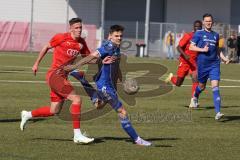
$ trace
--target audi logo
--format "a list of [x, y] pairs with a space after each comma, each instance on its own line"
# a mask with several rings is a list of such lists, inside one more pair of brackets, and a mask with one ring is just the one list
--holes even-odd
[[78, 50], [72, 49], [68, 49], [67, 52], [68, 55], [72, 57], [73, 57], [77, 56], [80, 52]]

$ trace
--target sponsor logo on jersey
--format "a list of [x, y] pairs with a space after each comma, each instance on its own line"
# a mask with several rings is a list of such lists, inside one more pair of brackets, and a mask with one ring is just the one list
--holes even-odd
[[68, 49], [67, 51], [67, 55], [71, 56], [72, 57], [76, 57], [80, 52], [78, 50], [72, 49]]

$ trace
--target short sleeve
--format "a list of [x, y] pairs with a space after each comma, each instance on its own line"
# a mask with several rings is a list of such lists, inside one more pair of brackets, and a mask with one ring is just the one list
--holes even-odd
[[56, 34], [56, 35], [52, 37], [52, 38], [49, 42], [51, 46], [51, 47], [55, 47], [62, 43], [64, 40], [64, 35], [62, 34]]
[[191, 36], [190, 38], [189, 34], [185, 33], [181, 40], [179, 42], [179, 46], [182, 47], [186, 47], [187, 43], [188, 45], [189, 43], [191, 39], [190, 40]]
[[83, 39], [81, 43], [82, 43], [83, 46], [80, 52], [82, 57], [85, 57], [89, 55], [90, 53], [90, 51], [85, 40]]
[[111, 54], [114, 48], [113, 44], [111, 42], [107, 41], [106, 41], [102, 43], [101, 47], [97, 49], [98, 53], [99, 53], [101, 58], [103, 58]]
[[198, 31], [196, 33], [195, 31], [195, 35], [194, 33], [192, 40], [191, 38], [191, 44], [193, 44], [197, 45], [200, 40], [200, 35]]

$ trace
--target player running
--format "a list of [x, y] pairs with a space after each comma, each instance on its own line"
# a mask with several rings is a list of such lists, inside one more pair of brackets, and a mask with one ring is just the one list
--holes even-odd
[[182, 84], [185, 78], [189, 73], [192, 79], [192, 96], [191, 101], [189, 107], [192, 108], [196, 108], [195, 103], [193, 103], [193, 96], [195, 89], [198, 85], [197, 76], [197, 67], [196, 62], [197, 52], [189, 50], [190, 42], [195, 32], [202, 29], [202, 23], [200, 20], [196, 20], [193, 24], [193, 31], [189, 33], [185, 33], [181, 40], [179, 42], [177, 49], [180, 53], [178, 70], [177, 71], [177, 76], [174, 76], [173, 73], [170, 73], [166, 79], [165, 81], [166, 83], [170, 82], [178, 87], [180, 87]]
[[229, 60], [224, 56], [222, 52], [219, 52], [218, 45], [219, 38], [219, 34], [213, 31], [212, 29], [213, 23], [213, 19], [212, 15], [207, 13], [203, 15], [203, 23], [204, 29], [195, 33], [191, 41], [190, 47], [189, 48], [190, 50], [198, 52], [197, 62], [198, 72], [198, 77], [199, 85], [196, 87], [194, 95], [194, 101], [195, 105], [197, 105], [199, 96], [200, 93], [205, 89], [208, 78], [210, 78], [213, 95], [213, 98], [216, 115], [215, 116], [216, 121], [220, 119], [225, 115], [220, 112], [221, 106], [221, 98], [219, 89], [220, 73], [220, 58], [224, 61], [228, 63]]
[[124, 130], [131, 138], [137, 145], [146, 146], [150, 146], [151, 144], [150, 142], [146, 141], [139, 137], [132, 125], [128, 117], [127, 112], [123, 105], [119, 100], [117, 94], [116, 87], [115, 89], [116, 79], [116, 75], [118, 78], [119, 73], [120, 53], [120, 42], [121, 44], [124, 29], [122, 26], [118, 25], [114, 25], [110, 27], [109, 35], [109, 39], [102, 43], [101, 47], [97, 49], [97, 50], [81, 60], [74, 65], [70, 65], [65, 67], [66, 72], [67, 71], [71, 71], [85, 64], [94, 59], [101, 58], [101, 59], [108, 58], [111, 63], [107, 64], [103, 64], [99, 73], [95, 80], [96, 82], [98, 92], [99, 91], [100, 95], [105, 102], [106, 100], [118, 114], [122, 127]]
[[38, 66], [43, 58], [45, 56], [49, 49], [54, 48], [52, 64], [46, 76], [46, 80], [51, 90], [50, 94], [51, 102], [51, 106], [44, 106], [29, 112], [27, 111], [21, 111], [21, 118], [20, 129], [23, 131], [25, 127], [28, 120], [32, 118], [39, 117], [46, 117], [53, 116], [61, 111], [63, 104], [66, 99], [70, 100], [72, 102], [70, 112], [71, 110], [73, 127], [74, 136], [73, 141], [76, 143], [89, 143], [95, 140], [82, 135], [80, 128], [80, 123], [81, 101], [80, 96], [76, 94], [76, 93], [73, 87], [67, 79], [68, 74], [63, 70], [63, 66], [71, 64], [76, 58], [80, 54], [86, 57], [90, 52], [84, 39], [81, 38], [82, 26], [82, 20], [78, 18], [74, 18], [69, 21], [70, 29], [69, 33], [61, 33], [57, 34], [52, 38], [48, 44], [44, 46], [39, 55], [35, 63], [32, 68], [33, 74], [34, 72], [35, 76], [38, 70]]

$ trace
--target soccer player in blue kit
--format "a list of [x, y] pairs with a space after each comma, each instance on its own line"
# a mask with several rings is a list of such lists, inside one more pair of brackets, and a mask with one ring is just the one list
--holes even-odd
[[198, 71], [198, 78], [199, 84], [195, 91], [194, 96], [194, 100], [197, 106], [199, 96], [201, 92], [205, 89], [208, 78], [210, 79], [213, 96], [214, 105], [216, 114], [214, 119], [218, 120], [221, 119], [224, 115], [224, 114], [220, 112], [221, 106], [221, 98], [219, 89], [220, 73], [220, 58], [227, 63], [229, 60], [224, 56], [222, 52], [219, 52], [218, 48], [219, 34], [213, 31], [212, 29], [213, 23], [213, 19], [212, 15], [207, 13], [203, 15], [203, 23], [204, 29], [202, 30], [197, 31], [194, 35], [191, 41], [190, 48], [188, 49], [199, 52], [198, 53], [197, 61]]
[[128, 117], [127, 112], [123, 105], [119, 100], [117, 95], [116, 86], [116, 77], [120, 71], [119, 66], [121, 53], [120, 55], [120, 46], [122, 39], [124, 27], [118, 25], [114, 25], [110, 27], [109, 33], [108, 40], [104, 41], [100, 47], [94, 52], [79, 61], [74, 65], [69, 65], [64, 68], [65, 71], [71, 71], [77, 68], [94, 60], [99, 58], [106, 61], [102, 66], [100, 70], [96, 79], [95, 78], [96, 85], [102, 99], [111, 105], [113, 109], [117, 112], [123, 129], [128, 134], [135, 144], [143, 146], [150, 146], [151, 142], [146, 141], [139, 137], [132, 125]]

